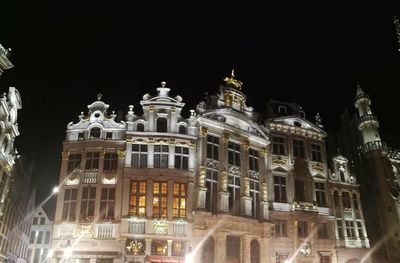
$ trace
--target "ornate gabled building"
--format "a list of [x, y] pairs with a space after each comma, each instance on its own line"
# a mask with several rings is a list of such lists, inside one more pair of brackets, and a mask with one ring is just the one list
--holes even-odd
[[116, 122], [115, 114], [107, 115], [108, 105], [99, 100], [88, 106], [88, 114], [81, 113], [78, 123], [67, 125], [67, 136], [63, 146], [63, 157], [60, 175], [60, 191], [58, 195], [53, 236], [53, 261], [68, 260], [72, 262], [192, 262], [269, 263], [310, 262], [337, 263], [360, 262], [366, 254], [369, 243], [365, 228], [358, 185], [349, 171], [346, 158], [338, 156], [330, 162], [327, 157], [325, 142], [327, 134], [323, 131], [319, 115], [315, 124], [307, 120], [304, 112], [297, 105], [277, 102], [269, 103], [269, 117], [263, 123], [253, 108], [246, 105], [246, 97], [242, 89], [243, 83], [236, 79], [233, 72], [224, 81], [217, 94], [208, 96], [184, 119], [181, 114], [184, 104], [180, 96], [173, 97], [163, 81], [155, 96], [145, 94], [140, 102], [144, 114], [136, 116], [131, 105], [124, 121]]
[[9, 59], [11, 49], [5, 49], [0, 43], [0, 77], [4, 71], [4, 70], [9, 69], [15, 67]]

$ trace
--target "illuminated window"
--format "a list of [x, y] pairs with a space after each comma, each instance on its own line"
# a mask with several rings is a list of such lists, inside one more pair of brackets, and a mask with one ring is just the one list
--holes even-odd
[[188, 168], [189, 153], [189, 149], [186, 147], [181, 147], [175, 146], [175, 168], [178, 169], [183, 169], [187, 170]]
[[151, 254], [154, 255], [167, 255], [168, 249], [167, 240], [152, 240], [151, 247]]
[[147, 161], [148, 149], [147, 145], [137, 144], [132, 144], [132, 157], [131, 166], [137, 168], [146, 168], [147, 166]]
[[167, 203], [168, 187], [167, 182], [154, 182], [153, 185], [153, 217], [156, 218], [166, 218], [167, 216]]
[[356, 237], [355, 236], [354, 222], [352, 221], [346, 220], [345, 223], [346, 227], [346, 231], [347, 237], [352, 238]]
[[285, 146], [285, 139], [282, 137], [272, 137], [272, 154], [281, 155], [286, 155]]
[[86, 155], [86, 170], [98, 170], [99, 164], [99, 152], [88, 152]]
[[161, 117], [157, 119], [157, 132], [167, 132], [167, 120], [168, 119], [164, 118]]
[[322, 156], [321, 149], [321, 145], [312, 144], [311, 146], [312, 160], [312, 161], [321, 162], [322, 162]]
[[174, 187], [173, 194], [174, 194], [173, 201], [173, 217], [176, 218], [186, 218], [186, 206], [187, 192], [187, 188], [185, 183], [174, 183]]
[[306, 221], [299, 221], [298, 224], [298, 236], [301, 237], [307, 237], [308, 233], [308, 226]]
[[184, 256], [185, 252], [185, 242], [181, 241], [173, 241], [172, 246], [172, 256]]
[[81, 206], [80, 218], [83, 220], [92, 220], [94, 217], [95, 204], [96, 194], [96, 187], [92, 187], [88, 186], [90, 187], [83, 187], [82, 191]]
[[104, 188], [101, 190], [100, 209], [100, 214], [102, 219], [113, 219], [114, 217], [115, 197], [115, 188]]
[[116, 153], [105, 153], [104, 158], [104, 171], [115, 171], [117, 170], [118, 162], [118, 157]]
[[228, 147], [228, 163], [232, 165], [240, 166], [240, 145], [232, 142], [229, 142]]
[[325, 207], [327, 206], [325, 191], [325, 184], [321, 182], [316, 182], [315, 185], [316, 203], [317, 201], [318, 206]]
[[274, 176], [274, 201], [276, 202], [285, 203], [287, 202], [286, 189], [286, 177], [282, 176]]
[[319, 223], [318, 226], [318, 238], [321, 239], [329, 239], [329, 231], [328, 224], [326, 223]]
[[207, 190], [206, 195], [206, 211], [215, 213], [217, 212], [217, 208], [216, 206], [217, 202], [218, 182], [218, 171], [213, 169], [207, 168], [206, 171], [206, 186]]
[[293, 143], [293, 156], [294, 158], [299, 157], [305, 158], [304, 149], [304, 142], [300, 140], [295, 140], [294, 138]]
[[64, 193], [63, 210], [62, 216], [62, 220], [67, 221], [75, 221], [76, 217], [76, 209], [77, 193], [77, 189], [66, 189]]
[[257, 151], [253, 149], [249, 149], [249, 170], [258, 171], [259, 171], [258, 160], [259, 160], [259, 156], [258, 151]]
[[68, 161], [68, 165], [67, 172], [68, 174], [72, 172], [76, 169], [80, 169], [81, 163], [81, 154], [70, 154], [69, 157]]
[[275, 236], [278, 237], [286, 237], [287, 235], [287, 221], [285, 220], [274, 220], [275, 226]]
[[342, 192], [342, 196], [343, 206], [345, 208], [351, 208], [351, 204], [349, 192]]
[[147, 186], [145, 181], [131, 181], [130, 197], [129, 214], [129, 215], [140, 216], [146, 216], [146, 200]]
[[168, 154], [169, 156], [168, 146], [166, 145], [154, 145], [154, 168], [168, 168]]
[[219, 140], [217, 137], [208, 135], [207, 138], [207, 158], [213, 159], [215, 160], [219, 160], [218, 152], [219, 146]]

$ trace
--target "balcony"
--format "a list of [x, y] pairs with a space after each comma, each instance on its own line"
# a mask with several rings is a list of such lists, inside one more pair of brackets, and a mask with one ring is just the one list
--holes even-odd
[[373, 151], [386, 151], [387, 149], [387, 147], [385, 143], [381, 141], [376, 141], [372, 142], [369, 142], [363, 145], [362, 147], [362, 151], [365, 153]]
[[181, 237], [185, 237], [186, 235], [186, 230], [187, 222], [185, 221], [174, 221], [173, 224], [173, 235], [176, 236]]
[[357, 94], [355, 98], [355, 102], [357, 105], [357, 101], [362, 100], [369, 100], [370, 102], [370, 96], [364, 93], [360, 94]]
[[128, 232], [131, 234], [145, 234], [146, 220], [144, 219], [132, 219], [134, 220], [129, 220], [128, 227]]
[[361, 116], [359, 119], [359, 128], [361, 128], [366, 125], [371, 124], [379, 125], [379, 123], [376, 117], [377, 116], [375, 116], [371, 114], [366, 114], [368, 115]]
[[293, 201], [291, 209], [293, 211], [298, 210], [303, 211], [318, 212], [318, 208], [316, 203], [307, 202], [297, 201]]
[[74, 235], [74, 232], [75, 224], [62, 224], [60, 227], [60, 238], [63, 239], [72, 239]]
[[84, 176], [83, 183], [86, 184], [95, 184], [97, 183], [97, 179], [98, 171], [96, 170], [92, 170], [88, 171], [85, 171]]
[[112, 239], [114, 236], [114, 232], [115, 224], [105, 223], [101, 224], [97, 224], [95, 227], [96, 234], [96, 238], [103, 239]]

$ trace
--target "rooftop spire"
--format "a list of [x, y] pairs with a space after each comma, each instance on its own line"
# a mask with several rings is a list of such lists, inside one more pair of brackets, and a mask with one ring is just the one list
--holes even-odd
[[240, 81], [235, 78], [234, 71], [234, 67], [231, 72], [231, 76], [229, 77], [225, 77], [224, 79], [224, 83], [225, 81], [226, 85], [230, 86], [239, 90], [241, 90], [242, 84], [243, 86], [243, 82]]
[[357, 82], [357, 94], [355, 95], [359, 96], [357, 95], [361, 95], [365, 94], [361, 87], [362, 86], [358, 83], [360, 82]]
[[100, 101], [102, 97], [102, 94], [100, 92], [97, 94], [97, 98], [99, 102]]

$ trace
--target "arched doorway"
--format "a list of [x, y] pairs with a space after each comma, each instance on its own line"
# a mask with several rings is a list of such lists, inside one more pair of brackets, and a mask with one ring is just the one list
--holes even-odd
[[255, 239], [253, 239], [250, 244], [250, 262], [253, 263], [260, 263], [260, 246], [259, 242]]

